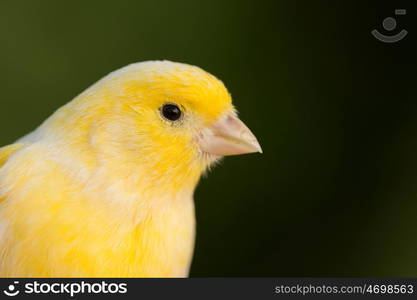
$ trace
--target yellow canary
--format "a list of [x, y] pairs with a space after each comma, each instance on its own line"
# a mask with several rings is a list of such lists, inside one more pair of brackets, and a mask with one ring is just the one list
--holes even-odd
[[0, 277], [188, 277], [195, 237], [195, 219], [193, 193], [202, 173], [223, 156], [261, 151], [259, 144], [248, 128], [238, 119], [229, 94], [222, 82], [212, 75], [195, 66], [167, 61], [150, 61], [129, 65], [106, 76], [56, 112], [37, 129], [14, 144], [0, 149]]

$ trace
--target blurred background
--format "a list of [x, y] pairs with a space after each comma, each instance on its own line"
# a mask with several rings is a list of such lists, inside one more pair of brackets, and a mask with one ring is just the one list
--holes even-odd
[[[417, 276], [417, 82], [416, 11], [412, 1], [241, 1], [181, 1], [20, 1], [2, 0], [0, 4], [0, 145], [8, 144], [34, 129], [53, 112], [107, 73], [133, 62], [155, 59], [166, 59], [198, 65], [221, 78], [230, 90], [241, 117], [258, 136], [265, 154], [228, 158], [207, 177], [203, 179], [196, 193], [198, 228], [197, 245], [191, 275], [196, 277], [241, 276]], [[394, 34], [405, 28], [410, 32], [405, 39], [395, 44], [387, 44], [376, 40], [369, 32], [376, 27], [381, 33]], [[382, 20], [389, 16], [397, 18], [397, 28], [391, 33], [383, 30]], [[394, 16], [395, 8], [407, 9], [407, 16]]]

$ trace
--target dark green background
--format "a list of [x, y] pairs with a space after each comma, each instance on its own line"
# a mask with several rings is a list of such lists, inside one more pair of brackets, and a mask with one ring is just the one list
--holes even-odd
[[[265, 154], [229, 158], [200, 184], [196, 194], [198, 221], [198, 237], [192, 276], [417, 276], [417, 143], [416, 42], [415, 9], [403, 1], [278, 1], [2, 1], [0, 5], [0, 145], [6, 145], [32, 130], [54, 111], [104, 75], [129, 63], [152, 59], [166, 59], [198, 65], [220, 77], [231, 91], [242, 118], [258, 136]], [[410, 34], [398, 44], [385, 44], [377, 41], [369, 34], [374, 27], [383, 32], [381, 23], [396, 8], [408, 8], [407, 16], [397, 17], [398, 27], [408, 29]]]

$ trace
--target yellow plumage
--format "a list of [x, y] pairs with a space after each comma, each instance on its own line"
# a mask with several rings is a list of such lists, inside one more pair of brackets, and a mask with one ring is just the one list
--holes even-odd
[[[91, 87], [58, 111], [36, 130], [13, 145], [0, 149], [0, 276], [15, 277], [183, 277], [188, 276], [194, 245], [195, 227], [193, 192], [203, 171], [222, 155], [213, 150], [206, 152], [200, 147], [202, 136], [221, 119], [234, 114], [230, 96], [223, 84], [213, 76], [198, 68], [188, 65], [164, 61], [134, 64], [112, 73]], [[175, 103], [182, 111], [181, 119], [174, 122], [161, 117], [161, 107], [166, 103]], [[223, 144], [212, 149], [225, 149]]]

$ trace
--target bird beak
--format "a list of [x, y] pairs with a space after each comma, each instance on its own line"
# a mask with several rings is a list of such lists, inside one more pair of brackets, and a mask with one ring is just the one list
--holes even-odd
[[259, 152], [262, 153], [262, 149], [253, 133], [250, 130], [236, 115], [229, 115], [225, 118], [223, 118], [215, 123], [211, 126], [203, 130], [199, 137], [198, 142], [202, 151], [211, 154], [219, 156], [237, 155], [242, 154]]

